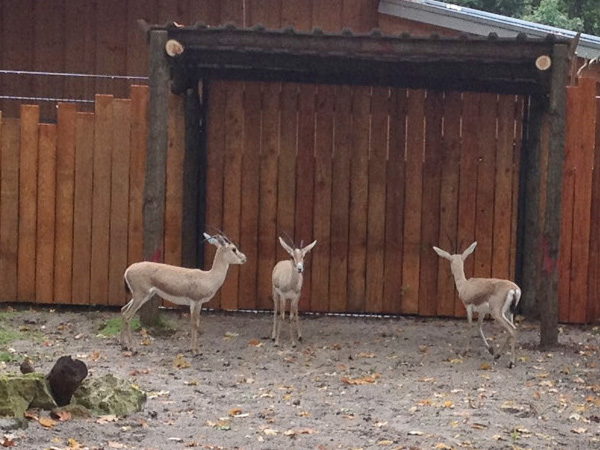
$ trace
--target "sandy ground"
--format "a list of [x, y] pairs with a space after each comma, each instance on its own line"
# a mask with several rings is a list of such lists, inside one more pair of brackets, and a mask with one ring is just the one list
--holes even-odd
[[[494, 363], [473, 329], [472, 352], [464, 357], [456, 353], [463, 347], [467, 320], [306, 316], [301, 317], [304, 339], [297, 348], [291, 348], [287, 325], [282, 332], [282, 347], [275, 348], [270, 339], [272, 316], [265, 313], [202, 313], [201, 354], [194, 357], [186, 351], [189, 344], [188, 315], [171, 311], [164, 314], [180, 328], [171, 336], [136, 334], [140, 352], [134, 356], [121, 350], [116, 337], [104, 338], [97, 335], [105, 320], [118, 316], [116, 311], [38, 309], [18, 312], [9, 323], [39, 337], [35, 340], [19, 340], [8, 345], [18, 360], [5, 364], [1, 371], [18, 371], [18, 361], [25, 353], [34, 359], [36, 368], [47, 373], [60, 355], [72, 355], [87, 363], [92, 377], [111, 372], [129, 379], [149, 394], [144, 411], [125, 418], [71, 419], [46, 428], [33, 419], [27, 430], [13, 431], [10, 440], [18, 449], [113, 449], [351, 449], [600, 449], [600, 383], [598, 371], [598, 337], [592, 327], [561, 327], [560, 347], [551, 353], [536, 350], [539, 337], [537, 325], [521, 321], [517, 368], [507, 369], [508, 356]], [[502, 338], [499, 326], [487, 321], [484, 328], [497, 347]]]

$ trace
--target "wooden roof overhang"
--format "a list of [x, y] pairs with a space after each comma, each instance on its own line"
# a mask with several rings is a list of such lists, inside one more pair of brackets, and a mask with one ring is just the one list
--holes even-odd
[[347, 30], [337, 34], [329, 34], [316, 29], [311, 32], [298, 32], [292, 29], [267, 30], [260, 26], [250, 29], [236, 28], [232, 26], [209, 27], [199, 24], [189, 27], [180, 27], [172, 25], [154, 26], [148, 30], [166, 30], [169, 38], [181, 43], [185, 51], [170, 60], [174, 90], [180, 92], [187, 85], [202, 78], [323, 83], [380, 85], [400, 87], [524, 94], [544, 94], [550, 91], [552, 70], [541, 70], [535, 65], [538, 58], [546, 56], [552, 60], [556, 44], [568, 46], [571, 41], [550, 35], [543, 39], [528, 38], [523, 34], [516, 38], [498, 38], [494, 33], [484, 38], [465, 35], [458, 38], [415, 38], [408, 35], [393, 36], [383, 35], [376, 30], [368, 34], [354, 34]]

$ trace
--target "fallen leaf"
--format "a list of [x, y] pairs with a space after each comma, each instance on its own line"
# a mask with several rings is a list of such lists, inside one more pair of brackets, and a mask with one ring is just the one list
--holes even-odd
[[361, 352], [356, 355], [357, 358], [375, 358], [375, 353], [373, 353]]
[[408, 435], [415, 436], [420, 436], [424, 435], [424, 432], [420, 431], [410, 431], [409, 430]]
[[263, 434], [270, 436], [273, 436], [278, 434], [278, 431], [274, 429], [268, 428], [263, 430]]
[[103, 424], [112, 422], [116, 422], [118, 419], [116, 415], [103, 415], [105, 416], [100, 416], [96, 421], [96, 423]]
[[126, 445], [118, 442], [112, 441], [108, 441], [107, 445], [108, 445], [109, 448], [115, 448], [119, 449], [126, 448]]
[[77, 440], [73, 438], [69, 438], [68, 441], [68, 448], [71, 449], [82, 449], [83, 447]]
[[355, 378], [343, 377], [340, 382], [351, 385], [358, 385], [373, 384], [381, 377], [381, 373], [376, 373], [371, 375], [367, 375], [359, 378]]
[[447, 444], [442, 443], [438, 443], [435, 447], [437, 449], [448, 450], [452, 450], [452, 447], [445, 445]]
[[52, 418], [57, 420], [61, 422], [69, 421], [72, 417], [70, 411], [58, 410], [54, 409], [56, 410], [52, 410], [50, 414]]
[[242, 414], [242, 410], [239, 408], [235, 408], [229, 411], [229, 413], [230, 416], [237, 416], [241, 414]]
[[11, 447], [16, 447], [17, 443], [16, 438], [16, 436], [12, 434], [5, 434], [1, 440], [0, 439], [0, 444], [1, 446], [6, 448]]
[[239, 335], [239, 333], [231, 332], [227, 331], [225, 334], [225, 337], [229, 338], [238, 337]]
[[44, 427], [47, 428], [51, 428], [55, 426], [56, 425], [56, 421], [48, 417], [41, 417], [43, 418], [39, 418], [38, 422]]
[[577, 434], [583, 434], [587, 432], [587, 429], [582, 427], [578, 427], [580, 428], [575, 428], [570, 431]]
[[190, 363], [184, 358], [183, 354], [179, 353], [176, 357], [173, 363], [174, 367], [178, 369], [185, 369], [190, 367]]
[[378, 442], [378, 445], [382, 446], [386, 446], [393, 445], [394, 443], [394, 441], [388, 440], [382, 440]]
[[27, 410], [24, 416], [26, 419], [38, 421], [39, 420], [39, 416], [38, 415], [35, 411], [29, 410]]
[[255, 347], [260, 347], [264, 345], [264, 344], [257, 339], [252, 339], [249, 341], [249, 345]]
[[491, 365], [488, 363], [485, 362], [480, 365], [479, 370], [491, 370]]
[[130, 371], [130, 376], [132, 376], [145, 375], [150, 373], [150, 369], [148, 368], [144, 368], [146, 369], [136, 369], [131, 372]]

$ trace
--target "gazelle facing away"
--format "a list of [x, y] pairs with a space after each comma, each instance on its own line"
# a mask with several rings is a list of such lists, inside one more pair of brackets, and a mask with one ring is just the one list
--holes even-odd
[[[304, 259], [306, 255], [316, 244], [316, 240], [305, 247], [300, 249], [288, 246], [283, 239], [279, 237], [280, 244], [287, 252], [291, 257], [291, 259], [278, 262], [275, 266], [272, 273], [272, 293], [274, 305], [274, 317], [272, 337], [278, 347], [281, 327], [281, 323], [285, 321], [286, 299], [290, 299], [290, 331], [293, 348], [296, 346], [296, 339], [302, 340], [299, 324], [298, 306], [303, 282]], [[278, 320], [278, 309], [282, 317]], [[294, 334], [294, 324], [296, 329]]]
[[132, 294], [132, 298], [122, 309], [121, 345], [123, 349], [135, 350], [130, 326], [130, 322], [136, 312], [155, 295], [179, 305], [189, 305], [192, 328], [190, 350], [196, 354], [198, 350], [198, 333], [201, 309], [203, 304], [209, 301], [223, 284], [230, 264], [242, 264], [246, 262], [246, 257], [226, 236], [219, 234], [212, 236], [204, 233], [206, 240], [217, 247], [212, 266], [209, 271], [185, 268], [152, 262], [141, 262], [135, 263], [128, 267], [124, 274], [125, 287]]
[[[451, 269], [459, 296], [467, 311], [468, 323], [472, 324], [472, 316], [474, 311], [478, 313], [478, 322], [479, 332], [490, 354], [497, 360], [505, 350], [510, 341], [511, 347], [511, 360], [509, 367], [515, 366], [515, 344], [517, 331], [513, 321], [513, 312], [519, 302], [521, 295], [521, 290], [513, 281], [491, 278], [474, 278], [466, 279], [464, 271], [464, 261], [475, 249], [477, 242], [473, 242], [462, 254], [451, 254], [436, 247], [432, 247], [437, 254], [451, 262]], [[510, 334], [498, 352], [494, 352], [494, 347], [490, 346], [483, 332], [482, 326], [484, 318], [488, 313]], [[469, 350], [471, 330], [469, 330], [465, 352]]]

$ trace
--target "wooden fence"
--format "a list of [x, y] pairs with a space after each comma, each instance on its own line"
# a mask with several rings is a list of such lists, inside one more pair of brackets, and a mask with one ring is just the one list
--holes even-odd
[[[451, 250], [478, 240], [478, 249], [467, 261], [467, 275], [514, 278], [523, 98], [513, 96], [378, 88], [267, 83], [214, 83], [209, 95], [207, 224], [224, 229], [248, 256], [246, 265], [232, 269], [222, 289], [209, 306], [225, 309], [270, 309], [270, 272], [276, 260], [285, 257], [276, 236], [287, 232], [297, 241], [319, 240], [309, 257], [301, 306], [304, 311], [394, 313], [450, 316], [463, 314], [448, 266], [431, 249], [432, 244]], [[0, 300], [43, 303], [121, 305], [125, 300], [121, 275], [128, 264], [142, 258], [142, 201], [147, 131], [148, 87], [135, 86], [128, 100], [98, 94], [94, 113], [77, 112], [73, 105], [59, 104], [57, 124], [40, 124], [38, 107], [22, 105], [20, 119], [0, 119]], [[564, 322], [592, 322], [600, 315], [599, 297], [600, 247], [600, 179], [593, 169], [600, 159], [600, 102], [595, 81], [582, 79], [578, 87], [569, 88], [560, 270], [560, 319]], [[164, 260], [175, 265], [181, 263], [182, 185], [184, 139], [182, 99], [173, 96], [170, 101]], [[208, 245], [206, 267], [215, 252]]]
[[464, 310], [455, 297], [455, 289], [448, 264], [440, 261], [431, 246], [466, 248], [474, 239], [480, 243], [474, 256], [467, 261], [467, 275], [514, 277], [521, 125], [524, 100], [514, 96], [469, 93], [461, 94], [363, 87], [338, 87], [302, 84], [214, 83], [209, 103], [207, 224], [224, 229], [248, 256], [248, 262], [238, 270], [233, 270], [211, 306], [227, 309], [270, 307], [270, 274], [275, 261], [285, 256], [277, 242], [277, 235], [290, 234], [298, 243], [319, 240], [310, 256], [301, 303], [301, 310], [442, 315], [462, 314]]
[[600, 317], [600, 176], [598, 172], [600, 165], [600, 99], [598, 95], [598, 83], [593, 79], [581, 78], [577, 87], [569, 87], [567, 94], [567, 127], [562, 204], [561, 246], [560, 250], [559, 275], [560, 302], [559, 321], [575, 323], [593, 322]]

